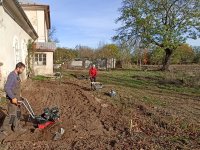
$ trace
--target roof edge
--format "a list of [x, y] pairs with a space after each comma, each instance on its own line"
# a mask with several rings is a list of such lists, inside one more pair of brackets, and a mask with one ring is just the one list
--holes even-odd
[[36, 39], [39, 37], [33, 26], [25, 13], [20, 4], [17, 0], [14, 0], [15, 3], [19, 9], [23, 16], [26, 21], [31, 29], [32, 29], [33, 33], [35, 34], [37, 38]]
[[[9, 1], [1, 0], [0, 1], [2, 1], [2, 4], [1, 4], [4, 8], [5, 10], [8, 14], [28, 35], [34, 40], [36, 40], [38, 37], [38, 35], [35, 30], [30, 21], [26, 15], [22, 8], [17, 0], [13, 0], [8, 2]], [[14, 9], [11, 9], [12, 8]]]

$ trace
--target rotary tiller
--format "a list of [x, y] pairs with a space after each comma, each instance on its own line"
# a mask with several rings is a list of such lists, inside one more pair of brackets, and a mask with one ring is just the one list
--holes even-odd
[[25, 108], [26, 108], [30, 115], [32, 122], [34, 122], [35, 127], [41, 129], [43, 129], [50, 125], [52, 125], [58, 121], [59, 121], [60, 116], [59, 113], [59, 109], [57, 107], [49, 108], [45, 108], [43, 113], [42, 114], [37, 116], [34, 112], [30, 104], [27, 99], [23, 98], [20, 98], [22, 99], [18, 102], [22, 104], [23, 104]]

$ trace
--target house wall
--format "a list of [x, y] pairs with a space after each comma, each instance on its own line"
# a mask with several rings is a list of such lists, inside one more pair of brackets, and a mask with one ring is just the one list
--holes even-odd
[[89, 68], [92, 63], [92, 61], [88, 60], [73, 60], [69, 62], [68, 63], [67, 68], [70, 68], [68, 69], [73, 68], [80, 68], [84, 69], [85, 67], [85, 69]]
[[[4, 84], [9, 73], [13, 70], [14, 70], [16, 63], [20, 61], [24, 63], [26, 63], [27, 49], [27, 44], [29, 39], [31, 39], [31, 38], [15, 21], [7, 14], [2, 6], [0, 6], [0, 62], [4, 63], [3, 64], [3, 66], [1, 66], [0, 65], [1, 69], [0, 68], [2, 76], [0, 79], [0, 88], [2, 88]], [[21, 78], [22, 80], [26, 79], [26, 70], [22, 76], [21, 74]]]
[[92, 63], [92, 61], [86, 60], [85, 63], [85, 68], [89, 68]]
[[35, 54], [40, 53], [46, 54], [46, 65], [38, 66], [34, 65], [34, 69], [35, 75], [48, 75], [53, 74], [53, 52], [38, 52]]
[[48, 31], [45, 19], [45, 14], [44, 10], [24, 10], [31, 23], [33, 26], [39, 37], [36, 41], [37, 42], [48, 42]]
[[71, 67], [83, 67], [83, 61], [77, 61], [73, 60], [71, 63]]
[[115, 69], [116, 67], [116, 59], [114, 58], [110, 58], [106, 59], [98, 59], [96, 63], [97, 63], [97, 66], [101, 69]]
[[107, 68], [110, 69], [115, 69], [116, 67], [116, 59], [112, 58], [108, 59], [107, 60]]

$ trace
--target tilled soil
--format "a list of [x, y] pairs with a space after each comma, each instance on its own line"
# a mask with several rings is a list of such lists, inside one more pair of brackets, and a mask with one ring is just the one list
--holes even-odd
[[110, 149], [117, 143], [112, 140], [120, 133], [126, 132], [123, 125], [124, 121], [121, 115], [120, 111], [116, 109], [112, 106], [108, 104], [104, 104], [101, 100], [96, 98], [89, 91], [83, 89], [77, 85], [70, 82], [64, 82], [60, 85], [59, 83], [55, 82], [33, 82], [29, 81], [26, 85], [23, 90], [23, 96], [27, 98], [30, 102], [35, 112], [39, 113], [42, 112], [43, 108], [48, 107], [58, 106], [61, 112], [61, 122], [59, 126], [65, 128], [65, 133], [61, 140], [54, 142], [52, 140], [53, 134], [58, 130], [53, 131], [52, 129], [47, 131], [36, 131], [34, 132], [28, 131], [24, 134], [19, 135], [15, 135], [6, 139], [9, 145], [9, 149], [75, 149]]
[[[119, 149], [123, 150], [142, 149], [197, 149], [200, 147], [200, 143], [199, 139], [200, 135], [199, 131], [194, 132], [192, 131], [184, 131], [184, 133], [178, 129], [173, 125], [167, 123], [162, 117], [154, 115], [153, 113], [148, 111], [148, 107], [137, 105], [132, 111], [126, 111], [110, 102], [94, 96], [94, 92], [89, 89], [89, 84], [81, 83], [76, 80], [66, 80], [61, 83], [54, 81], [27, 81], [22, 90], [22, 95], [28, 99], [36, 114], [40, 114], [45, 107], [51, 107], [58, 106], [61, 113], [61, 122], [54, 126], [41, 131], [37, 129], [35, 130], [30, 123], [23, 123], [24, 127], [28, 130], [24, 133], [15, 133], [8, 137], [4, 142], [7, 147], [6, 149], [15, 150], [27, 149], [36, 150], [48, 149], [57, 150], [104, 150]], [[55, 141], [52, 140], [55, 132], [62, 127], [65, 129], [65, 134], [63, 135], [61, 140]], [[182, 136], [190, 139], [185, 140], [185, 138], [178, 140]], [[169, 137], [175, 137], [178, 139], [172, 139]], [[24, 111], [24, 115], [28, 113]]]

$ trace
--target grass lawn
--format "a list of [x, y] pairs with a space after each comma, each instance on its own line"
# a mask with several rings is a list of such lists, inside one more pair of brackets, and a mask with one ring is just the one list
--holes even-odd
[[49, 78], [41, 75], [37, 75], [37, 76], [32, 77], [32, 80], [36, 80], [41, 81], [49, 80]]
[[[99, 76], [99, 81], [104, 83], [107, 84], [112, 84], [117, 86], [121, 86], [133, 88], [142, 89], [157, 90], [161, 92], [179, 93], [184, 94], [199, 95], [200, 97], [200, 85], [198, 86], [195, 85], [189, 86], [184, 83], [184, 78], [185, 80], [190, 77], [181, 74], [181, 73], [174, 74], [174, 73], [155, 71], [139, 71], [129, 70], [125, 70], [123, 71], [117, 71], [101, 72]], [[196, 80], [196, 78], [193, 79]]]

